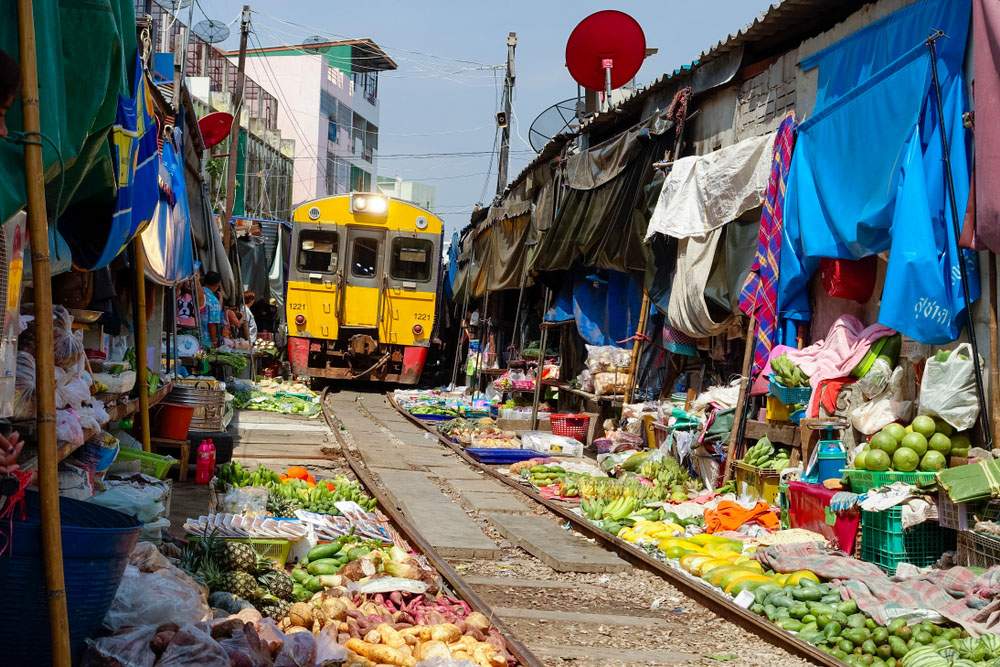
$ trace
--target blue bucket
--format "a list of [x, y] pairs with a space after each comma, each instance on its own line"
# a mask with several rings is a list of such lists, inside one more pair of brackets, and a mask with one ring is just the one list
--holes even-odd
[[[79, 659], [85, 639], [97, 633], [116, 593], [131, 551], [138, 539], [141, 526], [137, 520], [120, 512], [94, 504], [60, 497], [61, 530], [65, 585], [67, 599], [71, 649], [75, 659]], [[41, 539], [39, 494], [30, 490], [26, 496], [27, 519], [13, 521], [12, 552], [0, 557], [0, 587], [6, 601], [0, 612], [0, 644], [3, 648], [3, 663], [13, 665], [38, 665], [51, 664], [49, 621]], [[8, 525], [0, 524], [0, 533], [7, 537]]]
[[840, 479], [842, 475], [841, 470], [846, 467], [846, 454], [841, 447], [839, 443], [828, 443], [820, 442], [820, 450], [817, 455], [818, 483], [821, 483], [828, 479]]

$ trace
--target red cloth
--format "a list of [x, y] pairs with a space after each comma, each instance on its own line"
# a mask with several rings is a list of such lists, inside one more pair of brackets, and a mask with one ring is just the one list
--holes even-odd
[[797, 481], [790, 481], [788, 490], [789, 506], [789, 525], [793, 528], [807, 529], [822, 535], [833, 545], [848, 554], [852, 555], [860, 522], [860, 513], [857, 508], [835, 514], [833, 526], [828, 523], [828, 507], [833, 496], [837, 492], [821, 486]]
[[846, 377], [820, 381], [817, 391], [819, 392], [819, 400], [815, 405], [815, 413], [809, 413], [810, 417], [819, 417], [819, 407], [822, 407], [827, 413], [832, 415], [836, 412], [837, 398], [844, 386], [849, 385], [856, 381], [854, 378]]
[[878, 257], [874, 254], [857, 260], [826, 258], [820, 259], [820, 281], [828, 295], [832, 297], [851, 300], [861, 303], [867, 303], [870, 299], [874, 290], [876, 279]]

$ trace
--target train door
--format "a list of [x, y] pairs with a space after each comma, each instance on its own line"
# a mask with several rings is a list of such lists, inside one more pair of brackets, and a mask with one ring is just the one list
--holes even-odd
[[382, 305], [382, 293], [384, 270], [383, 247], [385, 239], [385, 230], [347, 226], [347, 241], [346, 286], [343, 308], [343, 324], [348, 327], [365, 328], [375, 328], [379, 323]]
[[336, 310], [343, 243], [339, 229], [333, 226], [320, 224], [308, 225], [297, 225], [293, 239], [286, 298], [286, 316], [290, 335], [306, 338], [336, 339], [338, 334], [338, 314]]
[[386, 342], [409, 346], [426, 346], [429, 342], [433, 328], [436, 302], [437, 277], [440, 237], [428, 234], [396, 232], [388, 240], [387, 256], [389, 264], [386, 281], [388, 286], [386, 316], [383, 320], [382, 335]]

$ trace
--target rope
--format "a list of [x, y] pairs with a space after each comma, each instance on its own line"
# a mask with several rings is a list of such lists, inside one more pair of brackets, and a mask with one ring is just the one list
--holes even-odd
[[391, 352], [386, 352], [381, 359], [368, 369], [357, 374], [352, 375], [347, 379], [351, 380], [355, 380], [372, 372], [385, 365], [391, 357]]

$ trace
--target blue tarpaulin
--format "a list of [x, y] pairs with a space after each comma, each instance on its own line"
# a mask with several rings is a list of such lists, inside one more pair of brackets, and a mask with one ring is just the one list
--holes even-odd
[[643, 293], [639, 285], [629, 274], [609, 271], [576, 277], [557, 292], [554, 302], [545, 316], [545, 322], [563, 322], [574, 320], [580, 335], [589, 345], [616, 345], [620, 347], [629, 347], [638, 325]]
[[[964, 308], [958, 267], [959, 255], [947, 198], [939, 131], [926, 38], [938, 28], [947, 34], [938, 43], [938, 64], [959, 212], [965, 211], [969, 191], [970, 165], [962, 115], [966, 108], [963, 62], [970, 15], [970, 0], [922, 0], [802, 61], [803, 69], [819, 69], [817, 103], [813, 116], [800, 125], [787, 189], [779, 288], [779, 315], [786, 323], [811, 319], [807, 284], [822, 257], [853, 259], [888, 251], [890, 256], [878, 321], [922, 342], [939, 344], [957, 339]], [[973, 255], [967, 256], [973, 298], [978, 298], [978, 278]]]
[[162, 153], [163, 183], [159, 189], [159, 199], [152, 221], [142, 233], [143, 246], [146, 256], [146, 276], [151, 280], [160, 284], [170, 286], [193, 275], [195, 270], [188, 198], [186, 190], [183, 159], [174, 147], [172, 141], [164, 141]]
[[454, 297], [455, 291], [454, 292], [455, 283], [458, 277], [459, 268], [458, 263], [458, 258], [461, 244], [459, 232], [454, 232], [451, 241], [448, 252], [448, 256], [447, 277], [445, 283], [445, 294], [447, 299], [450, 300]]

